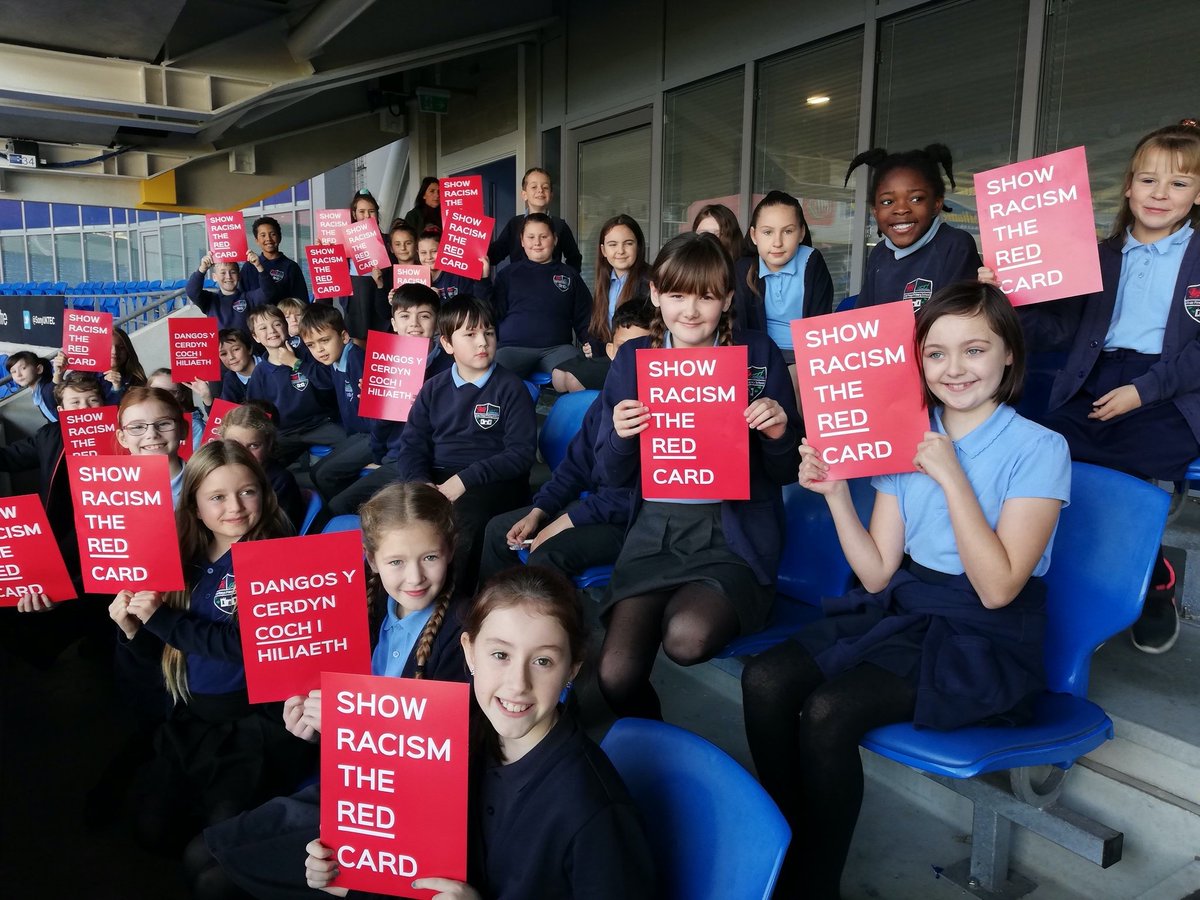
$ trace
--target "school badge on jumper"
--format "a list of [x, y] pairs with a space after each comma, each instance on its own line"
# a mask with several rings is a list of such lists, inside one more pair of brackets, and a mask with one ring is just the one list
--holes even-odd
[[234, 577], [232, 573], [228, 573], [223, 578], [214, 594], [213, 602], [217, 609], [223, 613], [231, 616], [236, 612], [237, 600]]
[[293, 371], [290, 376], [291, 386], [296, 390], [302, 392], [309, 386], [309, 378], [303, 372], [297, 371]]
[[343, 387], [345, 396], [347, 400], [353, 401], [355, 397], [355, 387], [351, 379], [347, 379], [344, 383]]
[[451, 299], [458, 295], [458, 288], [453, 286], [443, 289], [439, 289], [439, 293], [443, 301]]
[[281, 269], [277, 270], [268, 270], [269, 273], [273, 281], [277, 283], [282, 282], [285, 272]]
[[560, 292], [566, 293], [570, 289], [571, 280], [570, 276], [558, 274], [553, 276], [553, 282]]
[[919, 278], [906, 284], [902, 299], [911, 301], [915, 312], [933, 295], [933, 284], [931, 279]]
[[748, 366], [748, 395], [751, 402], [755, 400], [761, 395], [765, 388], [767, 370], [767, 366]]
[[1196, 285], [1190, 285], [1186, 288], [1184, 296], [1184, 308], [1189, 317], [1200, 324], [1200, 284]]
[[247, 311], [247, 301], [245, 297], [239, 297], [232, 305], [232, 309], [236, 312], [241, 313]]
[[501, 409], [497, 404], [487, 403], [474, 405], [474, 419], [480, 427], [486, 430], [491, 428], [499, 421]]

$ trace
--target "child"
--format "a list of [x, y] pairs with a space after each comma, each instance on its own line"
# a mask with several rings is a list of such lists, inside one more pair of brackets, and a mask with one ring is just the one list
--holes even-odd
[[[147, 378], [136, 351], [128, 335], [124, 330], [114, 327], [112, 333], [112, 343], [109, 371], [95, 373], [100, 379], [105, 393], [104, 398], [105, 405], [111, 405], [119, 403], [125, 390], [131, 387], [145, 386]], [[60, 350], [53, 362], [53, 383], [58, 384], [67, 370], [65, 353]]]
[[[267, 215], [254, 220], [252, 230], [261, 251], [262, 270], [269, 275], [273, 286], [272, 296], [300, 298], [306, 304], [310, 296], [300, 266], [284, 254], [279, 248], [281, 240], [281, 227], [277, 220]], [[253, 291], [259, 287], [259, 269], [248, 261], [241, 266], [240, 280], [245, 291]]]
[[[190, 413], [190, 439], [193, 451], [199, 448], [206, 423], [205, 412], [195, 406], [192, 386], [173, 382], [170, 368], [159, 368], [150, 374], [147, 385], [165, 390], [176, 398], [185, 416]], [[187, 428], [181, 434], [181, 441]]]
[[961, 279], [974, 279], [981, 262], [971, 235], [944, 222], [939, 214], [950, 209], [944, 204], [945, 188], [939, 164], [955, 188], [950, 152], [944, 145], [934, 144], [923, 149], [890, 154], [880, 147], [860, 154], [852, 160], [846, 174], [847, 183], [851, 172], [862, 163], [872, 168], [868, 192], [880, 236], [884, 239], [870, 251], [857, 308], [901, 300], [911, 301], [916, 310], [939, 289]]
[[[357, 345], [364, 347], [368, 330], [386, 330], [390, 311], [386, 298], [392, 277], [390, 266], [383, 268], [375, 267], [365, 274], [351, 274], [352, 296], [347, 300], [345, 319], [348, 333]], [[351, 219], [356, 223], [370, 219], [378, 222], [379, 204], [368, 190], [362, 189], [356, 193], [350, 205]]]
[[[774, 593], [774, 580], [782, 550], [784, 517], [781, 486], [795, 481], [796, 447], [802, 428], [786, 366], [776, 345], [761, 331], [733, 332], [729, 313], [734, 287], [733, 262], [715, 237], [687, 232], [672, 239], [660, 250], [651, 273], [651, 298], [658, 312], [648, 337], [627, 342], [614, 361], [601, 398], [606, 410], [597, 444], [597, 459], [609, 483], [632, 487], [635, 500], [631, 524], [612, 576], [608, 627], [599, 664], [599, 687], [618, 716], [662, 717], [649, 677], [660, 642], [668, 657], [682, 666], [705, 661], [735, 637], [761, 627]], [[638, 402], [635, 350], [728, 346], [735, 343], [747, 346], [749, 371], [764, 373], [751, 384], [745, 417], [749, 433], [750, 500], [706, 503], [662, 501], [641, 492], [639, 434], [647, 428], [652, 410]]]
[[[247, 316], [250, 310], [273, 302], [275, 295], [275, 284], [273, 280], [260, 278], [257, 287], [252, 289], [240, 283], [240, 272], [236, 262], [215, 263], [210, 252], [202, 258], [196, 271], [191, 274], [185, 288], [186, 296], [205, 314], [216, 318], [220, 328], [237, 328], [245, 331], [249, 330]], [[252, 251], [247, 251], [247, 261], [260, 276], [266, 271], [259, 257]], [[204, 288], [205, 279], [210, 267], [218, 289], [215, 293]]]
[[648, 293], [618, 307], [609, 324], [611, 336], [605, 347], [605, 355], [586, 358], [578, 357], [565, 361], [552, 372], [552, 387], [560, 393], [602, 389], [617, 350], [628, 340], [648, 334], [654, 315], [654, 308], [649, 299]]
[[521, 379], [495, 364], [496, 340], [491, 308], [485, 301], [468, 296], [443, 303], [437, 318], [442, 349], [453, 357], [453, 366], [425, 383], [414, 403], [402, 435], [397, 467], [400, 480], [433, 483], [454, 503], [459, 540], [455, 564], [456, 583], [468, 591], [475, 586], [484, 527], [493, 516], [527, 503], [529, 472], [535, 460], [536, 423], [532, 399]]
[[[605, 471], [597, 465], [595, 447], [601, 419], [606, 411], [598, 396], [586, 412], [580, 429], [568, 446], [565, 457], [535, 496], [532, 505], [496, 516], [487, 525], [484, 537], [480, 576], [481, 583], [520, 561], [515, 552], [527, 545], [529, 552], [527, 564], [548, 567], [570, 578], [579, 575], [589, 567], [613, 564], [622, 548], [632, 499], [632, 488], [607, 484]], [[620, 312], [630, 309], [628, 304]]]
[[297, 356], [302, 358], [309, 353], [300, 332], [300, 322], [310, 304], [295, 297], [285, 297], [276, 304], [285, 318], [288, 328], [288, 345]]
[[246, 388], [256, 366], [256, 360], [253, 354], [248, 335], [240, 329], [220, 329], [219, 334], [219, 356], [224, 369], [222, 376], [220, 397], [231, 403], [241, 403], [245, 400]]
[[343, 427], [348, 436], [334, 445], [332, 451], [313, 466], [310, 474], [314, 485], [327, 503], [357, 479], [363, 467], [371, 463], [373, 459], [369, 434], [373, 421], [358, 416], [365, 359], [364, 350], [351, 342], [340, 312], [331, 305], [311, 305], [300, 322], [300, 332], [308, 352], [316, 362], [326, 368], [331, 379]]
[[[1182, 123], [1147, 134], [1136, 146], [1124, 179], [1124, 198], [1110, 236], [1099, 245], [1103, 287], [1096, 294], [1023, 308], [1022, 321], [1031, 334], [1047, 346], [1069, 347], [1066, 362], [1055, 378], [1043, 424], [1065, 436], [1073, 458], [1129, 472], [1140, 478], [1181, 481], [1190, 462], [1200, 455], [1200, 312], [1192, 298], [1200, 281], [1200, 242], [1194, 231], [1200, 224], [1200, 128]], [[1161, 556], [1140, 618], [1131, 634], [1135, 647], [1147, 653], [1165, 653], [1176, 641], [1179, 627], [1174, 598], [1174, 573]], [[994, 281], [994, 273], [981, 269], [981, 276]]]
[[[475, 740], [470, 760], [472, 809], [479, 809], [483, 828], [471, 828], [468, 837], [468, 884], [439, 877], [420, 877], [410, 887], [433, 891], [443, 898], [649, 898], [657, 895], [652, 861], [638, 813], [612, 764], [558, 701], [582, 665], [587, 633], [572, 586], [554, 572], [534, 567], [507, 571], [490, 583], [471, 607], [465, 620], [462, 644], [473, 678]], [[307, 846], [306, 874], [309, 887], [339, 892], [326, 886], [339, 873], [333, 851], [316, 839]], [[395, 893], [404, 893], [408, 885], [398, 882]]]
[[[371, 670], [374, 675], [465, 682], [468, 674], [461, 647], [462, 604], [454, 600], [453, 582], [449, 576], [455, 541], [452, 505], [439, 492], [425, 484], [410, 483], [389, 485], [360, 510], [364, 550], [370, 570], [367, 590], [373, 646]], [[208, 829], [191, 847], [187, 858], [195, 898], [228, 896], [230, 882], [256, 896], [312, 898], [300, 864], [304, 846], [319, 832], [320, 786], [315, 784], [290, 797], [277, 798], [255, 810]], [[321, 729], [321, 691], [317, 689], [284, 702], [284, 721], [290, 732], [307, 741], [318, 742]]]
[[168, 460], [173, 502], [178, 506], [184, 479], [184, 466], [179, 454], [179, 445], [186, 435], [183, 410], [174, 394], [160, 387], [134, 387], [126, 392], [118, 408], [117, 441], [132, 455], [165, 455]]
[[219, 430], [220, 438], [239, 444], [248, 450], [263, 469], [275, 493], [279, 507], [284, 513], [297, 531], [302, 523], [306, 512], [304, 501], [295, 476], [272, 458], [275, 447], [277, 429], [269, 415], [258, 405], [251, 402], [228, 411], [223, 418]]
[[403, 219], [396, 219], [391, 226], [389, 234], [389, 248], [392, 256], [397, 264], [406, 265], [418, 265], [417, 250], [417, 232]]
[[943, 289], [918, 312], [915, 340], [921, 356], [932, 426], [915, 450], [915, 473], [875, 477], [876, 498], [869, 530], [862, 527], [845, 481], [829, 481], [817, 447], [801, 447], [800, 484], [826, 496], [843, 550], [863, 587], [842, 598], [824, 601], [826, 617], [747, 663], [742, 678], [747, 734], [759, 777], [792, 825], [794, 837], [777, 890], [784, 896], [835, 897], [861, 800], [863, 783], [858, 744], [867, 730], [886, 723], [913, 720], [918, 726], [951, 729], [985, 719], [1019, 719], [1026, 696], [1044, 688], [1043, 639], [1045, 589], [1039, 577], [1047, 570], [1059, 513], [1070, 494], [1070, 458], [1063, 438], [1019, 416], [1009, 404], [1019, 398], [1025, 367], [1023, 335], [1015, 312], [998, 288], [960, 282]]
[[431, 275], [431, 286], [438, 292], [440, 299], [444, 301], [460, 296], [473, 296], [485, 300], [490, 300], [493, 288], [488, 278], [490, 266], [486, 259], [482, 260], [483, 266], [483, 280], [471, 279], [455, 273], [445, 272], [436, 267], [441, 237], [441, 230], [430, 228], [420, 234], [418, 242], [418, 256], [420, 264], [429, 266]]
[[[330, 515], [356, 514], [360, 506], [386, 485], [400, 480], [398, 460], [405, 423], [380, 419], [370, 421], [369, 439], [374, 466], [371, 472], [349, 485], [329, 503]], [[442, 350], [436, 338], [439, 301], [437, 293], [430, 288], [419, 284], [404, 284], [392, 292], [390, 301], [393, 309], [392, 328], [396, 334], [423, 338], [431, 343], [424, 376], [425, 381], [449, 368], [454, 357]]]
[[267, 357], [257, 364], [246, 387], [246, 400], [264, 399], [273, 403], [279, 412], [277, 457], [285, 466], [293, 461], [311, 444], [335, 446], [347, 436], [342, 427], [331, 421], [321, 394], [332, 395], [332, 382], [327, 368], [310, 359], [300, 359], [291, 350], [286, 341], [287, 325], [282, 313], [273, 305], [254, 309], [249, 316], [254, 336], [267, 350]]
[[222, 440], [203, 446], [188, 463], [182, 499], [176, 513], [180, 554], [186, 568], [188, 590], [163, 594], [148, 590], [122, 590], [114, 599], [108, 612], [121, 631], [120, 648], [141, 659], [161, 658], [162, 676], [175, 705], [156, 742], [157, 753], [137, 776], [134, 793], [137, 832], [147, 844], [168, 849], [194, 834], [196, 824], [213, 825], [292, 786], [312, 767], [313, 754], [307, 745], [292, 738], [281, 723], [279, 704], [251, 704], [247, 701], [231, 550], [233, 543], [287, 536], [290, 531], [262, 470], [244, 447]]
[[594, 302], [589, 328], [591, 335], [598, 341], [608, 341], [611, 337], [610, 323], [617, 309], [634, 298], [647, 296], [649, 268], [645, 258], [646, 246], [641, 228], [632, 217], [621, 214], [608, 219], [600, 228], [594, 288]]
[[694, 217], [692, 230], [698, 233], [710, 233], [717, 237], [720, 242], [735, 263], [746, 255], [745, 239], [736, 216], [727, 206], [720, 204], [711, 204], [702, 207]]
[[[521, 185], [521, 198], [526, 208], [526, 214], [533, 213], [549, 214], [548, 210], [553, 198], [553, 189], [550, 175], [544, 168], [532, 167], [524, 175]], [[526, 258], [521, 239], [525, 215], [517, 215], [510, 219], [489, 246], [488, 257], [491, 265], [497, 265], [506, 259], [514, 263]], [[563, 262], [577, 273], [581, 273], [582, 256], [569, 225], [561, 218], [551, 216], [555, 242], [553, 262]]]
[[833, 285], [829, 271], [820, 252], [814, 249], [801, 204], [797, 199], [781, 191], [771, 191], [757, 204], [752, 215], [749, 236], [758, 253], [757, 259], [748, 256], [738, 261], [734, 271], [738, 277], [734, 305], [737, 324], [741, 327], [766, 332], [779, 347], [794, 376], [795, 357], [790, 325], [791, 320], [827, 314], [833, 311]]
[[10, 374], [12, 381], [22, 388], [30, 388], [33, 404], [49, 422], [57, 422], [54, 397], [53, 367], [51, 361], [39, 357], [31, 351], [23, 350], [10, 355], [5, 363], [5, 367]]
[[418, 235], [423, 234], [427, 228], [434, 227], [440, 231], [442, 227], [440, 204], [439, 182], [436, 176], [424, 176], [421, 181], [416, 196], [414, 206], [404, 217], [407, 222]]
[[498, 275], [493, 298], [499, 335], [498, 363], [526, 379], [535, 370], [551, 373], [560, 364], [580, 354], [572, 342], [572, 328], [581, 345], [590, 342], [589, 325], [593, 299], [579, 275], [564, 264], [551, 261], [555, 242], [551, 219], [544, 214], [532, 213], [525, 218], [522, 230], [522, 245], [528, 258], [507, 267]]

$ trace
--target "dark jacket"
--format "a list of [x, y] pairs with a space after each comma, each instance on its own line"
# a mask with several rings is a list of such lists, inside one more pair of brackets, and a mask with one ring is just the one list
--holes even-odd
[[186, 297], [205, 314], [217, 318], [219, 328], [238, 328], [248, 334], [250, 330], [247, 326], [247, 315], [250, 309], [272, 303], [275, 296], [273, 283], [269, 286], [261, 283], [253, 290], [248, 290], [240, 281], [234, 294], [230, 295], [207, 290], [204, 286], [206, 275], [197, 270], [192, 272], [185, 288]]
[[[620, 487], [606, 483], [605, 470], [598, 464], [595, 447], [600, 428], [600, 419], [606, 412], [599, 396], [587, 410], [580, 430], [568, 445], [565, 457], [536, 495], [532, 505], [544, 511], [552, 520], [578, 498], [579, 502], [571, 511], [571, 521], [576, 526], [599, 524], [625, 525], [629, 514], [632, 489], [626, 486]], [[583, 492], [589, 492], [580, 499]]]
[[871, 251], [867, 259], [863, 283], [855, 306], [859, 308], [907, 299], [918, 309], [936, 290], [961, 280], [975, 280], [982, 263], [973, 238], [969, 233], [943, 222], [932, 240], [919, 250], [901, 259], [896, 259], [892, 250], [881, 240]]
[[[489, 262], [494, 266], [507, 258], [514, 263], [527, 258], [521, 244], [521, 235], [526, 215], [522, 214], [511, 218], [490, 244], [488, 255]], [[570, 226], [562, 218], [552, 217], [553, 229], [556, 240], [552, 261], [563, 262], [577, 273], [581, 273], [582, 256]]]
[[[747, 277], [752, 265], [757, 273], [760, 258], [747, 256], [735, 261], [735, 285], [733, 307], [736, 314], [735, 321], [740, 328], [765, 332], [767, 328], [767, 319], [761, 279], [756, 280], [756, 290], [751, 288], [747, 282]], [[801, 318], [807, 318], [833, 312], [833, 284], [827, 265], [819, 251], [814, 249], [808, 260], [803, 274], [804, 286], [804, 297]]]

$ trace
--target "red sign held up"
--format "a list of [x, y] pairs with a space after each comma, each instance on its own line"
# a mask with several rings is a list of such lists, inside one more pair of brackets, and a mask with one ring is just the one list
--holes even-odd
[[640, 440], [642, 495], [648, 499], [736, 500], [749, 498], [749, 433], [744, 413], [748, 405], [748, 366], [746, 346], [691, 349], [636, 350], [638, 398], [650, 411], [650, 422]]
[[922, 374], [913, 347], [915, 313], [910, 303], [888, 303], [877, 306], [792, 321], [797, 375], [808, 443], [813, 444], [829, 467], [829, 478], [842, 479], [914, 471], [913, 455], [929, 426], [929, 415], [923, 404]]
[[113, 317], [111, 313], [66, 309], [63, 315], [63, 348], [68, 369], [96, 372], [108, 372], [112, 367], [112, 340]]
[[317, 242], [323, 245], [336, 245], [342, 247], [344, 254], [346, 250], [343, 229], [351, 223], [351, 214], [347, 208], [316, 210], [314, 227], [315, 227]]
[[220, 398], [214, 398], [201, 438], [201, 445], [222, 439], [218, 432], [224, 417], [230, 410], [235, 409], [239, 405]]
[[206, 316], [197, 318], [172, 317], [168, 319], [169, 333], [171, 378], [177, 383], [186, 383], [196, 380], [216, 381], [221, 379], [218, 340], [218, 325], [215, 319]]
[[233, 544], [233, 566], [239, 601], [239, 623], [250, 703], [274, 702], [311, 691], [320, 686], [320, 672], [330, 670], [369, 674], [371, 654], [367, 618], [361, 534], [353, 531]]
[[413, 897], [432, 897], [434, 892], [412, 890], [411, 881], [429, 876], [466, 881], [468, 744], [468, 685], [456, 683], [323, 672], [321, 680], [321, 842], [333, 850], [340, 872], [331, 884], [353, 890]]
[[177, 541], [168, 460], [165, 455], [147, 456], [67, 457], [67, 461], [85, 590], [90, 593], [114, 594], [123, 589], [169, 591], [185, 588]]
[[1102, 287], [1094, 216], [1090, 190], [1085, 149], [1081, 146], [976, 174], [974, 178], [983, 260], [994, 272], [1011, 303], [1016, 306], [1093, 293]]
[[358, 274], [365, 275], [373, 269], [384, 269], [391, 264], [379, 230], [379, 223], [374, 219], [367, 219], [344, 227], [343, 232], [348, 254], [353, 262]]
[[439, 188], [439, 201], [443, 222], [450, 213], [458, 212], [468, 215], [482, 216], [484, 212], [482, 185], [482, 177], [478, 175], [465, 175], [440, 179]]
[[117, 421], [117, 406], [103, 406], [89, 409], [59, 410], [59, 419], [66, 456], [90, 456], [129, 455], [116, 439]]
[[235, 212], [205, 215], [205, 219], [210, 253], [214, 262], [241, 262], [247, 259], [248, 246], [243, 213]]
[[444, 228], [435, 267], [476, 280], [483, 278], [483, 259], [486, 258], [494, 226], [494, 219], [487, 216], [455, 212], [443, 217]]
[[75, 598], [76, 594], [39, 497], [35, 495], [23, 495], [0, 500], [0, 607], [17, 605], [21, 598], [30, 594], [43, 594], [56, 602]]
[[359, 416], [401, 422], [406, 421], [412, 405], [424, 381], [425, 366], [430, 347], [429, 340], [419, 337], [391, 334], [372, 330], [368, 331], [362, 387], [359, 404]]
[[402, 265], [398, 264], [393, 266], [393, 288], [397, 288], [404, 284], [413, 283], [431, 287], [432, 283], [430, 270], [428, 266], [422, 265]]
[[341, 245], [310, 245], [305, 248], [312, 280], [314, 300], [352, 295], [352, 289], [346, 255]]

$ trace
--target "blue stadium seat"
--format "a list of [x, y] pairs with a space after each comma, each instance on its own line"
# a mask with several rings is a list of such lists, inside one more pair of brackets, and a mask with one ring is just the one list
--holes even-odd
[[117, 283], [110, 281], [100, 284], [96, 289], [98, 293], [109, 294], [117, 293]]
[[[820, 601], [823, 596], [841, 596], [851, 587], [853, 575], [841, 549], [831, 515], [824, 497], [794, 484], [783, 488], [786, 524], [784, 549], [777, 577], [776, 594], [764, 630], [737, 638], [717, 655], [718, 659], [757, 654], [789, 638], [804, 625], [821, 616]], [[864, 524], [869, 522], [875, 494], [868, 478], [850, 480], [850, 489], [857, 511]]]
[[61, 281], [56, 283], [52, 286], [51, 293], [53, 294], [60, 295], [65, 295], [68, 290], [68, 283]]
[[527, 380], [531, 383], [540, 387], [546, 385], [550, 384], [552, 379], [550, 374], [544, 372], [538, 371], [531, 374]]
[[152, 280], [144, 283], [144, 290], [157, 292], [163, 289], [163, 282], [160, 280]]
[[858, 298], [857, 294], [846, 297], [836, 305], [834, 312], [840, 312], [854, 309]]
[[301, 535], [308, 534], [313, 522], [319, 513], [323, 506], [322, 498], [317, 491], [307, 488], [301, 488], [301, 493], [305, 502], [306, 508], [304, 518], [298, 532]]
[[310, 457], [321, 458], [327, 456], [331, 453], [333, 448], [328, 445], [309, 445], [308, 452]]
[[788, 824], [768, 794], [749, 773], [723, 751], [697, 735], [665, 723], [639, 719], [619, 719], [607, 733], [600, 745], [622, 778], [644, 820], [659, 879], [659, 896], [673, 900], [765, 900], [770, 897], [792, 835]]
[[537, 403], [540, 397], [540, 387], [529, 380], [524, 380], [524, 384], [529, 392], [532, 399], [535, 404]]
[[351, 531], [359, 530], [361, 526], [359, 515], [344, 514], [335, 516], [328, 521], [322, 530], [322, 533], [329, 533]]
[[539, 449], [543, 459], [552, 470], [556, 468], [565, 456], [568, 445], [580, 430], [587, 411], [600, 392], [595, 390], [590, 390], [564, 394], [557, 397], [546, 418], [538, 438]]

